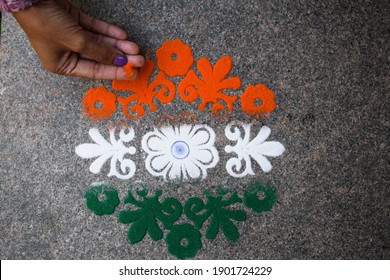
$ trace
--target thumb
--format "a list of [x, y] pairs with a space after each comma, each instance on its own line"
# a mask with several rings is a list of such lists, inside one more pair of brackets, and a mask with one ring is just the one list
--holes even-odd
[[72, 50], [80, 54], [90, 58], [98, 62], [103, 63], [109, 65], [123, 66], [127, 64], [128, 60], [126, 56], [119, 50], [112, 46], [103, 44], [103, 43], [96, 39], [96, 36], [87, 31], [83, 31], [81, 36], [81, 40], [78, 41]]

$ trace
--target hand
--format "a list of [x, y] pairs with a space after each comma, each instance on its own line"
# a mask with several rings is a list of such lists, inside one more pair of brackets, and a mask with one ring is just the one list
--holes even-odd
[[127, 79], [127, 75], [122, 66], [128, 61], [135, 67], [142, 67], [144, 63], [144, 58], [140, 55], [138, 46], [134, 43], [126, 40], [127, 36], [125, 31], [115, 26], [93, 18], [80, 12], [66, 0], [41, 0], [35, 5], [23, 11], [19, 12], [13, 14], [16, 19], [27, 35], [32, 45], [39, 57], [44, 67], [48, 70], [57, 74], [78, 76], [97, 79], [122, 80]]

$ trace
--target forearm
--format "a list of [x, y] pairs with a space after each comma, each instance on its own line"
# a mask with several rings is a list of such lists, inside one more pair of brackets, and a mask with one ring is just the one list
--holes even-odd
[[30, 7], [38, 2], [40, 0], [0, 0], [0, 10], [6, 12], [16, 12], [24, 10]]

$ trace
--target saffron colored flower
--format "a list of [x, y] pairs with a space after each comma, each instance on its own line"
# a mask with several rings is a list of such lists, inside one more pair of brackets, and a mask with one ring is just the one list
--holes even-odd
[[183, 76], [188, 72], [194, 61], [191, 48], [189, 46], [179, 39], [169, 41], [165, 41], [160, 48], [156, 51], [157, 63], [158, 67], [169, 76]]
[[[263, 84], [258, 84], [256, 85], [251, 85], [247, 87], [241, 97], [242, 110], [248, 115], [257, 117], [259, 115], [268, 113], [272, 111], [276, 108], [276, 103], [274, 98], [275, 96], [274, 92], [268, 88]], [[260, 104], [255, 104], [258, 100]]]
[[97, 87], [89, 89], [86, 93], [82, 101], [83, 109], [84, 113], [90, 118], [94, 120], [98, 120], [109, 119], [116, 110], [116, 95], [108, 90], [102, 86]]

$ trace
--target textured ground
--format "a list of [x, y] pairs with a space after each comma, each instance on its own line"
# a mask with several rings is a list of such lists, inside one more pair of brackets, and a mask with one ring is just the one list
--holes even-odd
[[[390, 239], [389, 106], [390, 1], [243, 1], [239, 4], [235, 1], [106, 1], [91, 0], [78, 3], [81, 9], [92, 15], [124, 28], [143, 51], [154, 51], [167, 39], [180, 38], [192, 47], [195, 58], [206, 56], [214, 62], [225, 54], [231, 55], [235, 64], [231, 74], [240, 76], [244, 85], [264, 83], [275, 91], [278, 107], [269, 117], [256, 123], [255, 130], [265, 124], [272, 129], [271, 138], [284, 144], [287, 150], [282, 156], [271, 160], [275, 169], [266, 174], [257, 169], [256, 175], [239, 179], [227, 178], [224, 165], [228, 158], [222, 154], [219, 164], [204, 181], [172, 185], [150, 176], [142, 165], [142, 154], [133, 157], [139, 166], [135, 177], [127, 181], [107, 177], [108, 167], [99, 176], [88, 172], [90, 161], [79, 158], [74, 151], [76, 146], [89, 140], [87, 133], [90, 127], [106, 128], [106, 122], [94, 123], [82, 114], [81, 101], [86, 90], [97, 85], [111, 86], [109, 82], [57, 76], [44, 71], [24, 34], [11, 16], [3, 15], [1, 40], [0, 91], [0, 259], [173, 259], [163, 240], [155, 242], [147, 237], [140, 244], [130, 245], [127, 240], [127, 225], [120, 224], [114, 216], [97, 217], [85, 207], [84, 192], [92, 182], [105, 181], [119, 190], [120, 198], [124, 198], [131, 181], [144, 180], [151, 190], [162, 189], [167, 196], [174, 196], [183, 201], [193, 195], [202, 196], [203, 191], [222, 184], [241, 193], [254, 178], [276, 185], [278, 200], [272, 211], [260, 214], [249, 211], [247, 221], [238, 224], [240, 238], [236, 243], [228, 242], [221, 233], [215, 240], [202, 239], [203, 247], [195, 257], [201, 259], [390, 259]], [[159, 114], [191, 111], [197, 114], [198, 122], [211, 125], [221, 137], [225, 126], [230, 120], [249, 121], [237, 108], [229, 120], [214, 119], [209, 110], [198, 112], [195, 105], [176, 102], [159, 106], [159, 111], [132, 123], [139, 141], [141, 136], [150, 130]], [[220, 151], [226, 143], [223, 137], [216, 143]], [[113, 120], [121, 121], [124, 117], [118, 113]]]

